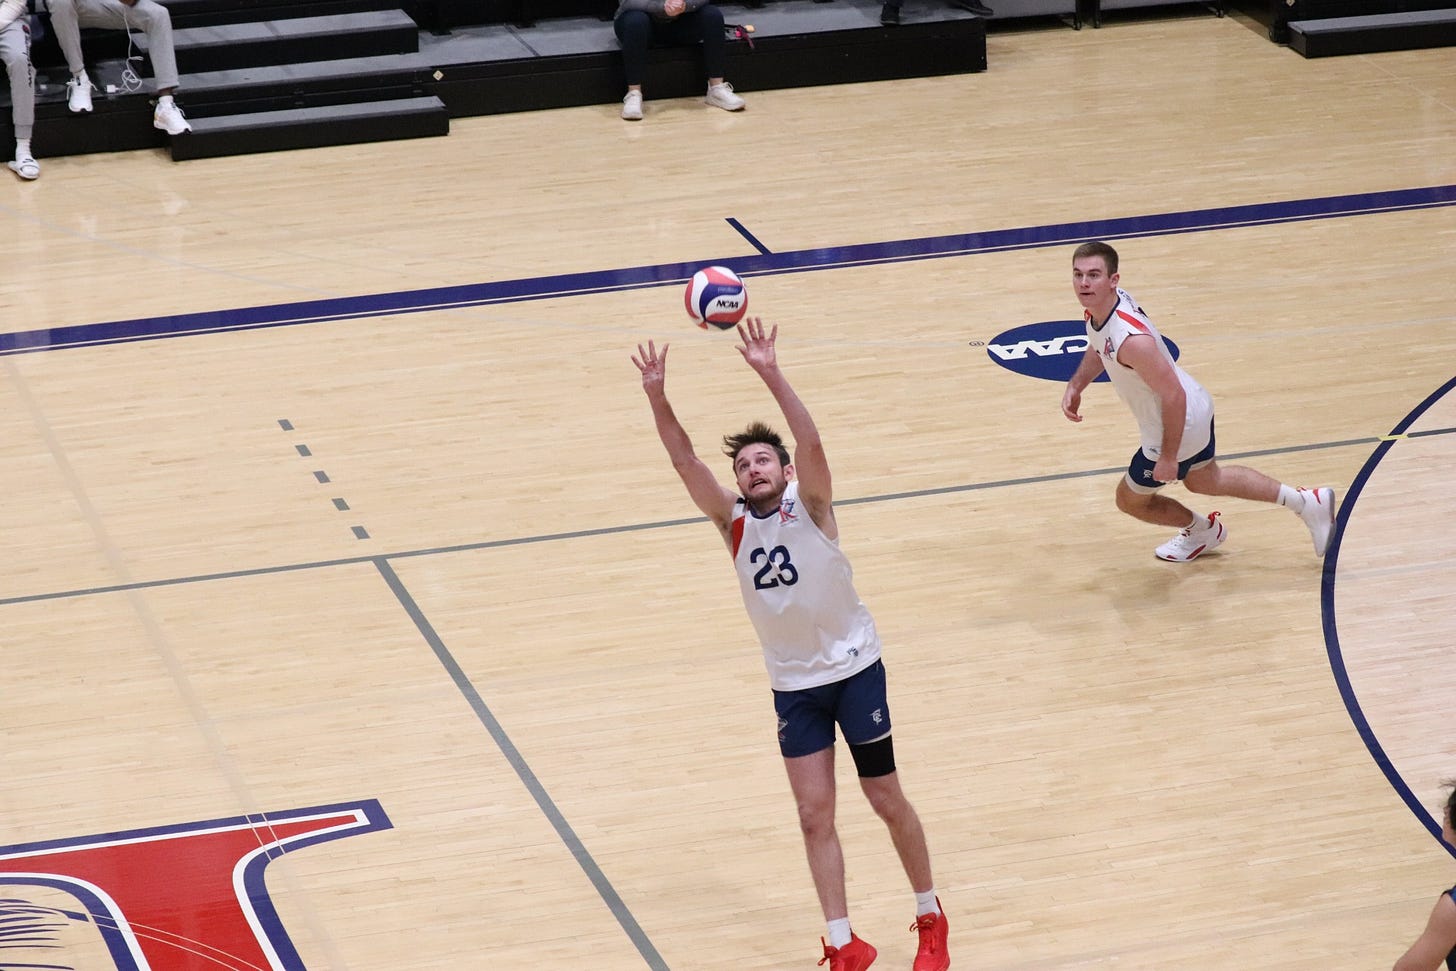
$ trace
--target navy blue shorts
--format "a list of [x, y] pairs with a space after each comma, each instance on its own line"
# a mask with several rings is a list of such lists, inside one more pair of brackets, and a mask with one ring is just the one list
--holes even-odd
[[882, 661], [876, 660], [874, 664], [844, 680], [817, 687], [795, 691], [773, 691], [774, 703], [778, 718], [778, 736], [781, 753], [786, 758], [805, 756], [831, 747], [836, 741], [835, 724], [839, 725], [848, 744], [861, 745], [889, 735], [891, 726], [887, 697], [886, 673]]
[[[1168, 484], [1152, 478], [1156, 463], [1139, 447], [1132, 458], [1128, 468], [1127, 475], [1131, 485], [1145, 492], [1158, 489]], [[1214, 427], [1210, 419], [1209, 441], [1205, 448], [1195, 455], [1178, 464], [1178, 479], [1183, 479], [1191, 469], [1213, 460], [1216, 454]]]

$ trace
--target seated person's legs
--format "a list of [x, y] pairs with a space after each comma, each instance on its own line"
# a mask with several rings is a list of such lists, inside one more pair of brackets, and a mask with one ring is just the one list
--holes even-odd
[[614, 21], [614, 30], [621, 46], [628, 90], [623, 102], [622, 117], [627, 120], [640, 120], [642, 116], [642, 102], [641, 87], [645, 73], [648, 49], [651, 43], [653, 29], [651, 16], [643, 10], [624, 10], [619, 12]]
[[4, 63], [9, 82], [12, 107], [12, 118], [16, 142], [14, 158], [8, 165], [21, 179], [32, 180], [39, 176], [39, 167], [31, 152], [30, 143], [35, 118], [34, 95], [34, 75], [30, 58], [30, 39], [27, 23], [15, 19], [0, 29], [0, 58]]

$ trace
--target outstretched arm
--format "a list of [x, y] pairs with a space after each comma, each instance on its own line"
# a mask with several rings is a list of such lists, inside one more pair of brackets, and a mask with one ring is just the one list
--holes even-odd
[[1428, 920], [1427, 926], [1422, 934], [1394, 966], [1394, 971], [1438, 971], [1447, 955], [1456, 947], [1456, 903], [1449, 892], [1440, 897]]
[[706, 464], [696, 455], [690, 439], [675, 414], [665, 394], [665, 362], [669, 346], [665, 344], [660, 353], [650, 340], [645, 350], [639, 343], [637, 354], [631, 357], [642, 376], [642, 385], [650, 403], [657, 431], [673, 465], [695, 504], [719, 529], [726, 539], [730, 530], [736, 496], [720, 484]]
[[762, 379], [774, 397], [784, 416], [795, 445], [794, 461], [795, 477], [799, 484], [799, 496], [809, 509], [811, 516], [824, 532], [832, 538], [838, 537], [832, 513], [832, 483], [830, 470], [817, 427], [808, 410], [778, 366], [775, 345], [778, 329], [775, 324], [766, 335], [761, 318], [751, 317], [737, 328], [744, 345], [737, 347], [747, 362]]

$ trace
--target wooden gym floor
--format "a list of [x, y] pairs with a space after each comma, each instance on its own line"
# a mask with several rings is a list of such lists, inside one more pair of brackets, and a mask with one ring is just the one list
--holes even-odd
[[[1196, 13], [993, 33], [984, 75], [755, 93], [741, 116], [650, 96], [646, 121], [629, 126], [608, 106], [457, 121], [447, 139], [172, 164], [160, 151], [56, 159], [0, 200], [7, 241], [0, 396], [6, 411], [0, 780], [0, 964], [87, 968], [521, 969], [548, 966], [749, 970], [812, 968], [822, 929], [774, 736], [766, 682], [728, 562], [663, 458], [629, 354], [638, 341], [672, 342], [668, 390], [703, 456], [751, 417], [779, 417], [725, 335], [697, 332], [681, 314], [679, 282], [691, 266], [724, 261], [747, 273], [753, 310], [782, 325], [780, 357], [823, 428], [858, 586], [884, 632], [901, 775], [927, 826], [958, 969], [1364, 969], [1388, 966], [1415, 935], [1454, 868], [1430, 826], [1456, 753], [1451, 740], [1456, 340], [1456, 77], [1443, 50], [1308, 61], [1267, 41], [1257, 24]], [[1344, 500], [1337, 546], [1322, 564], [1298, 521], [1278, 508], [1221, 500], [1230, 542], [1189, 566], [1152, 558], [1165, 534], [1116, 513], [1111, 491], [1137, 440], [1129, 415], [1102, 384], [1089, 393], [1080, 427], [1059, 416], [1060, 384], [998, 365], [987, 347], [1017, 327], [1078, 317], [1068, 275], [1071, 245], [1095, 232], [1122, 249], [1123, 279], [1217, 397], [1220, 453], [1298, 485], [1334, 485]], [[911, 964], [910, 891], [843, 758], [840, 814], [854, 924], [890, 969]]]

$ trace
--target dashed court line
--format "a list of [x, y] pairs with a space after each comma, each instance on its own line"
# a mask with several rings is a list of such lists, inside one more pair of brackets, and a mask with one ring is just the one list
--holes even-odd
[[[375, 562], [488, 550], [654, 530], [705, 523], [704, 516], [689, 517], [474, 542], [247, 569], [1, 598], [0, 606], [75, 598], [124, 591], [334, 568]], [[998, 489], [1124, 473], [1125, 465], [986, 481], [834, 500], [837, 506], [860, 505]], [[1391, 437], [1384, 435], [1232, 453], [1220, 457], [1227, 461], [1322, 450], [1389, 444]], [[1410, 438], [1456, 433], [1456, 427], [1405, 433], [1395, 437]], [[354, 535], [360, 539], [370, 538], [363, 526], [353, 526]]]

